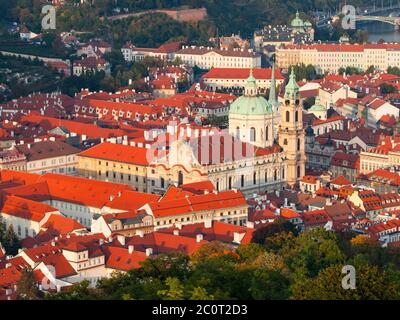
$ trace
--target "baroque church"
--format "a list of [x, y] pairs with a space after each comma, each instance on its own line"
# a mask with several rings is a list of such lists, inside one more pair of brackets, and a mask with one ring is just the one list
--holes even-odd
[[257, 89], [256, 81], [251, 72], [246, 84], [244, 95], [240, 97], [231, 104], [229, 115], [229, 132], [238, 139], [253, 144], [258, 147], [265, 148], [271, 147], [277, 143], [283, 150], [287, 167], [286, 181], [288, 185], [292, 186], [305, 175], [305, 133], [303, 129], [303, 108], [295, 75], [293, 69], [290, 75], [289, 81], [285, 88], [284, 101], [278, 102], [276, 92], [275, 65], [273, 66], [270, 92], [268, 100], [261, 96]]
[[272, 74], [270, 94], [268, 100], [259, 94], [255, 79], [251, 72], [246, 84], [244, 95], [235, 100], [230, 106], [229, 119], [229, 132], [223, 134], [216, 132], [209, 134], [203, 134], [207, 128], [194, 130], [177, 126], [176, 131], [177, 136], [182, 137], [171, 144], [168, 152], [151, 163], [147, 172], [148, 181], [152, 181], [147, 192], [162, 193], [172, 184], [190, 183], [208, 180], [212, 181], [217, 191], [239, 189], [246, 195], [250, 195], [260, 192], [274, 192], [295, 184], [305, 175], [305, 134], [302, 121], [303, 113], [302, 101], [299, 94], [299, 87], [296, 82], [295, 75], [292, 70], [282, 102], [277, 100], [275, 73]]

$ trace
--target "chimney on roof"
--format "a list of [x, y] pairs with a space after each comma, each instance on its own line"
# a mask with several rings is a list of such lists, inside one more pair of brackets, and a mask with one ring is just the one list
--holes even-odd
[[247, 220], [246, 227], [249, 228], [254, 229], [254, 222], [248, 221]]
[[233, 243], [240, 244], [242, 240], [245, 235], [245, 233], [234, 232], [233, 236], [234, 235]]
[[174, 235], [179, 236], [179, 229], [175, 229], [173, 232]]
[[99, 244], [100, 246], [104, 245], [104, 239], [102, 238], [100, 239], [99, 240]]
[[202, 241], [203, 239], [203, 234], [197, 234], [196, 237], [196, 242], [198, 243]]
[[111, 235], [108, 239], [108, 241], [110, 244], [113, 240], [113, 238]]
[[125, 246], [126, 241], [125, 241], [126, 239], [124, 235], [118, 235], [117, 238], [121, 245], [124, 246]]
[[212, 226], [212, 220], [208, 219], [209, 220], [204, 221], [204, 228], [211, 228]]
[[55, 241], [51, 241], [51, 246], [55, 247], [56, 246], [56, 242]]
[[146, 256], [151, 256], [153, 253], [153, 249], [151, 248], [146, 248]]
[[134, 252], [134, 246], [133, 245], [129, 245], [128, 248], [128, 253], [131, 254]]
[[142, 230], [137, 230], [136, 235], [137, 235], [142, 238], [144, 237], [144, 231]]

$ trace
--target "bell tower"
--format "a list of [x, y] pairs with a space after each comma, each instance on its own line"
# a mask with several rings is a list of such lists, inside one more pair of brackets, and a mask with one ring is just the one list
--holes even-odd
[[299, 86], [297, 85], [294, 70], [292, 69], [288, 83], [285, 89], [284, 102], [280, 108], [281, 119], [279, 129], [279, 145], [284, 149], [287, 160], [287, 172], [286, 177], [287, 183], [291, 186], [295, 185], [305, 174], [305, 133], [303, 127], [303, 112], [302, 101], [299, 92]]

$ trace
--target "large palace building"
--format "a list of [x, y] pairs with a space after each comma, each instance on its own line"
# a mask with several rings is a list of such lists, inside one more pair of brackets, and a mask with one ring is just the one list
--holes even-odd
[[318, 73], [322, 74], [326, 72], [338, 72], [339, 68], [354, 67], [361, 70], [366, 70], [372, 65], [381, 70], [386, 70], [390, 66], [395, 66], [400, 64], [400, 44], [393, 44], [385, 43], [383, 44], [322, 44], [296, 45], [298, 44], [283, 45], [276, 48], [276, 58], [277, 66], [281, 69], [287, 70], [291, 66], [301, 64], [309, 65], [310, 64], [315, 66]]

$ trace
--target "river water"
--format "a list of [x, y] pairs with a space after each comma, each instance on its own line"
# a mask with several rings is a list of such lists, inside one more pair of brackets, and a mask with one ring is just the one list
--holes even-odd
[[400, 32], [399, 30], [395, 30], [394, 26], [385, 23], [377, 22], [372, 22], [367, 24], [362, 25], [358, 26], [363, 29], [367, 29], [368, 31], [368, 41], [371, 42], [377, 42], [383, 39], [386, 42], [399, 42], [400, 44]]

